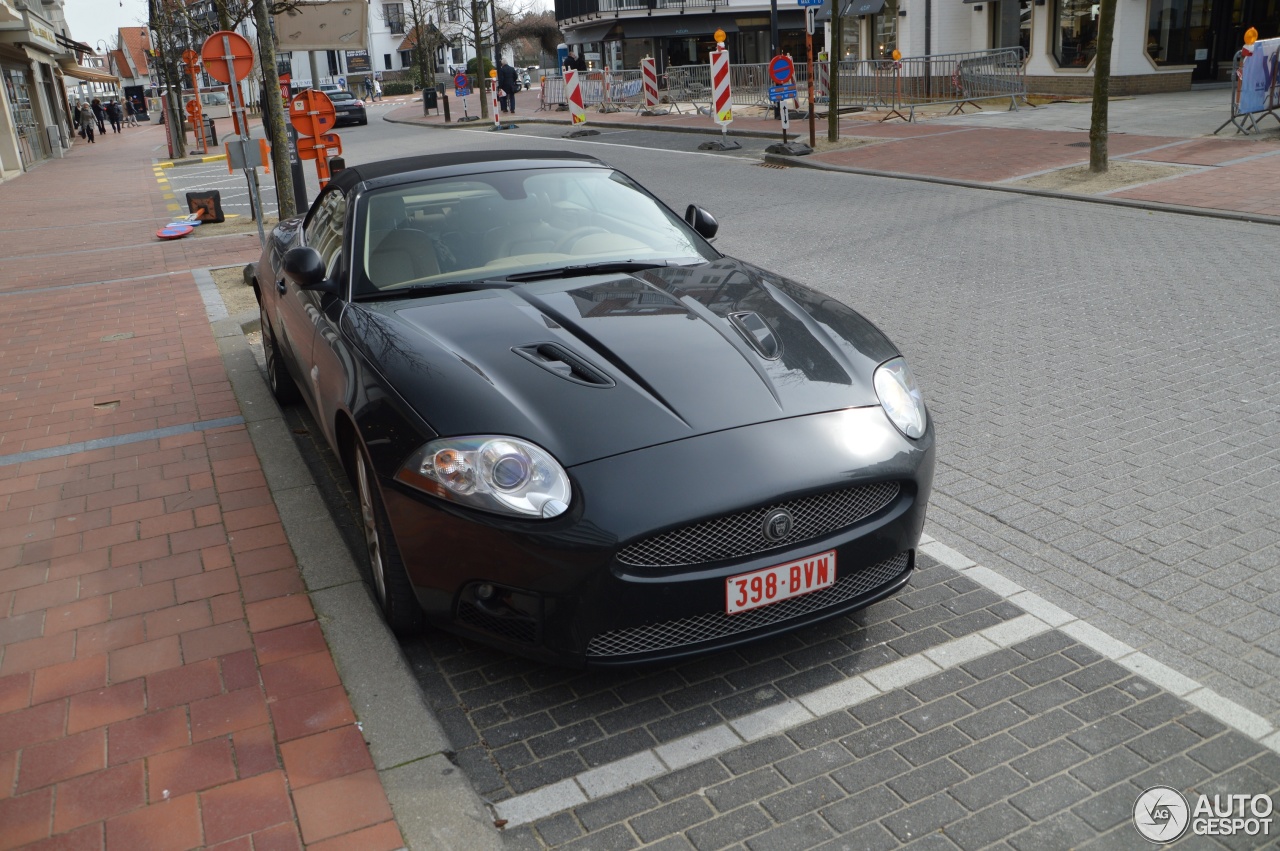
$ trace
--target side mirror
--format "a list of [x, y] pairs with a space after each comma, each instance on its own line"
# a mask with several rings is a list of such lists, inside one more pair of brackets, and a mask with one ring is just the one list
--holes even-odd
[[332, 291], [326, 281], [324, 260], [314, 248], [302, 246], [290, 249], [282, 258], [282, 271], [288, 277], [301, 289], [314, 289], [328, 292]]
[[713, 239], [718, 231], [718, 222], [711, 214], [702, 208], [692, 204], [687, 207], [685, 215], [686, 222], [700, 235], [709, 240]]

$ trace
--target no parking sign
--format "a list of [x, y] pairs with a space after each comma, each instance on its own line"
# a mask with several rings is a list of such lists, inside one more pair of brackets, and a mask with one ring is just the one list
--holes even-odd
[[463, 73], [459, 73], [454, 77], [455, 89], [455, 96], [460, 98], [468, 96], [470, 93], [468, 76]]

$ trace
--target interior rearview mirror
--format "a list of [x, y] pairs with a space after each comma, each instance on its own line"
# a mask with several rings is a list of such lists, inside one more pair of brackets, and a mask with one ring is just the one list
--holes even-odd
[[686, 222], [700, 235], [709, 240], [715, 237], [718, 230], [718, 222], [710, 213], [698, 206], [690, 204], [687, 209], [685, 215]]

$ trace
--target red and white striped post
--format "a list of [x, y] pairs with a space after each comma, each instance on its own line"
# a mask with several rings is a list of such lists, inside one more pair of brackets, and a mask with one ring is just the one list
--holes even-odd
[[659, 96], [655, 60], [649, 56], [641, 60], [644, 101], [645, 110], [655, 109], [659, 103]]
[[[733, 121], [731, 102], [730, 70], [729, 55], [721, 39], [716, 48], [710, 55], [710, 68], [712, 87], [713, 115], [715, 122], [721, 126], [722, 135], [727, 134], [727, 126]], [[722, 34], [719, 30], [716, 35], [720, 38]]]
[[566, 102], [571, 113], [572, 125], [586, 124], [586, 114], [579, 76], [580, 72], [573, 70], [564, 71]]
[[490, 70], [491, 102], [494, 120], [494, 130], [501, 129], [500, 108], [500, 97], [497, 79], [497, 70]]

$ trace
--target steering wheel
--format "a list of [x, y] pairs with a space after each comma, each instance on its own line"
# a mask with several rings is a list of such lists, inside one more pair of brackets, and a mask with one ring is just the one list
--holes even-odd
[[572, 248], [577, 241], [583, 237], [588, 235], [600, 233], [609, 233], [603, 228], [595, 226], [586, 226], [577, 228], [569, 232], [556, 243], [554, 251], [560, 253], [570, 253]]

